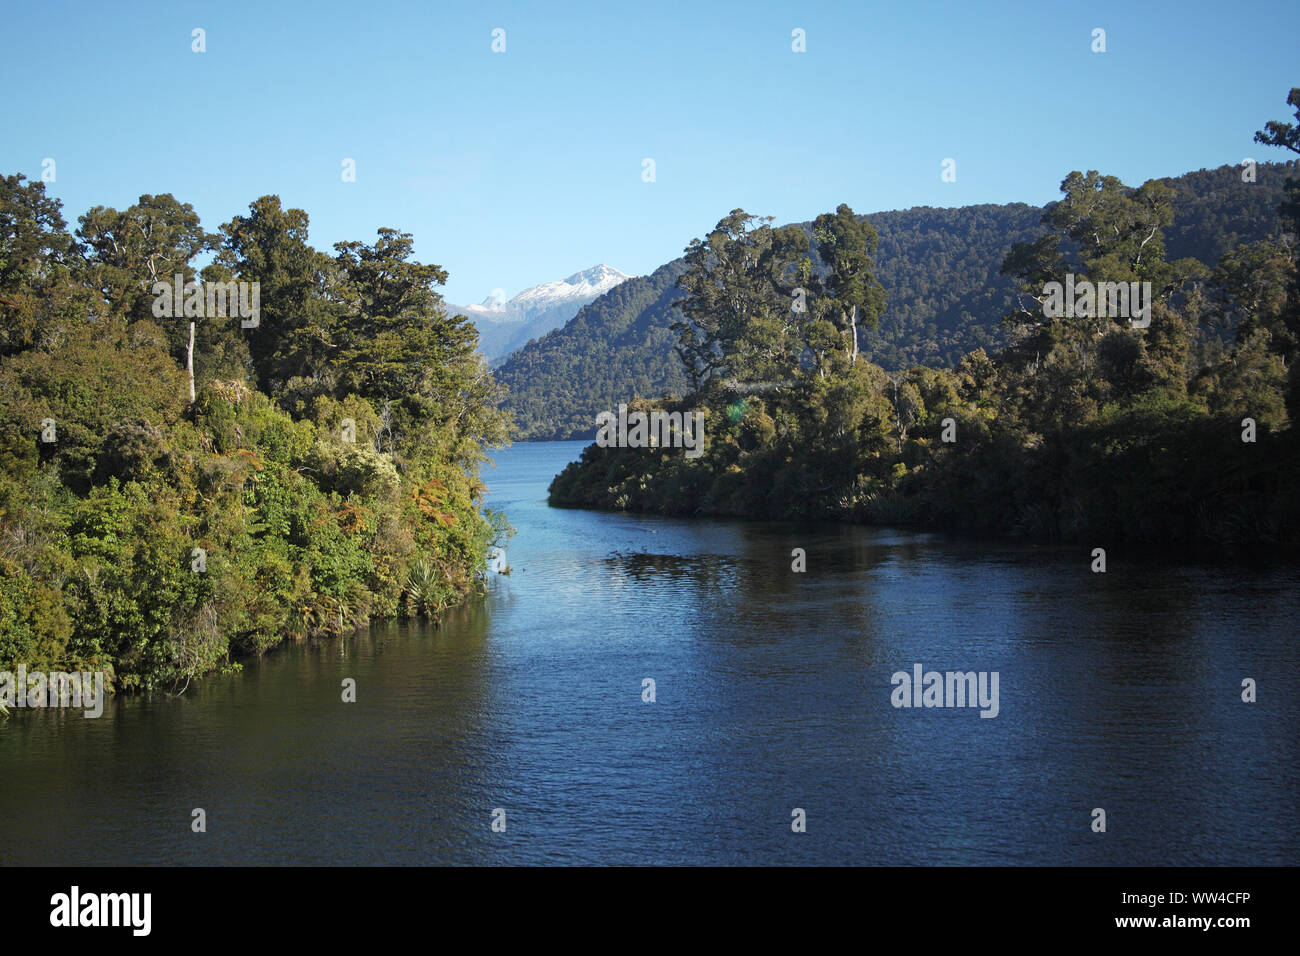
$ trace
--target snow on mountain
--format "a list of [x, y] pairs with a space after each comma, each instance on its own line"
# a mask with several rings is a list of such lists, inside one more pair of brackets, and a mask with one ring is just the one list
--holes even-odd
[[574, 274], [566, 279], [547, 282], [526, 289], [507, 301], [498, 289], [477, 305], [463, 306], [447, 304], [448, 313], [467, 315], [479, 331], [480, 349], [495, 366], [508, 354], [528, 342], [564, 325], [577, 314], [580, 308], [631, 277], [607, 265], [601, 264]]

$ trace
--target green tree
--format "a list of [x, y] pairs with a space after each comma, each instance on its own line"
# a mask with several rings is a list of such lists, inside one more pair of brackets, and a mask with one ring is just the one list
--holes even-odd
[[[1300, 419], [1300, 363], [1296, 362], [1300, 352], [1300, 264], [1296, 255], [1297, 246], [1293, 243], [1287, 301], [1283, 318], [1286, 335], [1274, 334], [1273, 341], [1290, 368], [1287, 404], [1292, 420]], [[1264, 130], [1255, 132], [1255, 141], [1262, 144], [1286, 149], [1300, 156], [1300, 86], [1290, 90], [1286, 103], [1295, 108], [1297, 123], [1274, 121], [1267, 122]], [[1277, 210], [1293, 240], [1300, 240], [1300, 176], [1292, 176], [1287, 181], [1285, 198]]]
[[[155, 282], [172, 283], [174, 274], [182, 274], [186, 283], [196, 276], [190, 261], [210, 246], [209, 238], [200, 225], [199, 217], [190, 204], [177, 201], [171, 194], [147, 195], [124, 211], [102, 206], [93, 207], [80, 217], [77, 234], [87, 249], [88, 277], [110, 315], [128, 320], [152, 319], [154, 296], [151, 290]], [[168, 336], [175, 343], [181, 343], [187, 337], [178, 321]]]
[[86, 297], [73, 282], [73, 272], [80, 264], [80, 253], [73, 238], [67, 233], [59, 199], [46, 195], [44, 181], [25, 182], [22, 174], [0, 177], [0, 355], [10, 355], [31, 347], [54, 348], [77, 320], [76, 315], [84, 310]]
[[794, 289], [810, 275], [805, 263], [809, 247], [807, 236], [798, 227], [771, 228], [771, 217], [758, 218], [736, 208], [706, 238], [693, 240], [685, 252], [685, 270], [676, 283], [686, 296], [677, 303], [684, 318], [670, 326], [678, 337], [675, 347], [695, 392], [724, 375], [766, 381], [789, 376], [796, 369], [800, 347], [792, 306]]
[[875, 278], [873, 257], [878, 245], [878, 234], [866, 219], [857, 217], [847, 204], [840, 204], [834, 214], [821, 214], [814, 222], [813, 233], [819, 257], [830, 271], [822, 284], [827, 296], [825, 311], [839, 334], [848, 339], [845, 354], [850, 366], [856, 362], [859, 352], [859, 328], [875, 329], [885, 304], [885, 291]]
[[[283, 209], [278, 196], [267, 195], [250, 204], [248, 216], [238, 216], [221, 226], [219, 252], [212, 266], [204, 270], [204, 280], [259, 282], [261, 320], [257, 328], [247, 330], [247, 347], [259, 387], [276, 396], [284, 395], [293, 381], [309, 395], [326, 393], [336, 384], [328, 366], [337, 356], [335, 337], [338, 311], [329, 300], [329, 290], [334, 278], [331, 259], [308, 245], [309, 216], [301, 209]], [[234, 322], [228, 334], [236, 335]]]

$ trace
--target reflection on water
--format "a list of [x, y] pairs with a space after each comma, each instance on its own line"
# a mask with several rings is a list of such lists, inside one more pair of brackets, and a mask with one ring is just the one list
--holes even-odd
[[[679, 520], [547, 508], [546, 484], [583, 446], [557, 442], [505, 450], [485, 479], [520, 533], [509, 544], [510, 574], [493, 577], [488, 599], [450, 615], [438, 630], [391, 623], [354, 638], [289, 647], [175, 697], [111, 699], [99, 721], [61, 712], [17, 712], [0, 727], [0, 863], [910, 863], [1297, 864], [1297, 607], [1296, 570], [1111, 564], [1107, 575], [1089, 573], [1089, 549], [1047, 548], [842, 526]], [[999, 671], [1000, 715], [982, 720], [976, 709], [893, 709], [890, 675], [920, 662], [926, 670]], [[1240, 702], [1242, 678], [1258, 681], [1259, 703]], [[1108, 832], [1090, 832], [1092, 808], [1106, 808]], [[207, 810], [208, 833], [189, 831], [193, 808]], [[790, 832], [793, 808], [807, 811], [807, 833]], [[357, 703], [341, 702], [341, 681], [357, 680]], [[807, 573], [792, 572], [792, 548], [806, 549]], [[491, 832], [491, 812], [506, 809], [506, 833]], [[656, 702], [642, 702], [642, 679], [654, 678]]]

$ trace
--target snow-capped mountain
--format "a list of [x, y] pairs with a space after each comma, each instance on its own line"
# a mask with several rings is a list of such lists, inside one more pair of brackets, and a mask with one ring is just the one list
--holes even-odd
[[563, 280], [546, 282], [526, 289], [507, 301], [500, 294], [490, 295], [477, 305], [462, 306], [447, 304], [449, 314], [463, 314], [472, 320], [480, 335], [480, 349], [495, 366], [511, 352], [528, 342], [564, 325], [577, 314], [580, 308], [631, 277], [607, 265], [602, 264], [579, 272]]

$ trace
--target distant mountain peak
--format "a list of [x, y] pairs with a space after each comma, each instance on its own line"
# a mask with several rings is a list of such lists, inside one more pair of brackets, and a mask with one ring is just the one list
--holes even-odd
[[576, 273], [563, 280], [567, 285], [595, 285], [613, 281], [615, 284], [632, 277], [606, 264], [600, 264]]
[[459, 312], [474, 320], [480, 336], [480, 348], [489, 359], [500, 357], [527, 342], [565, 324], [576, 315], [579, 309], [623, 282], [633, 277], [603, 263], [573, 274], [564, 280], [554, 280], [529, 287], [508, 300], [501, 289], [495, 289], [479, 305], [465, 306], [447, 305], [448, 311], [453, 314]]

